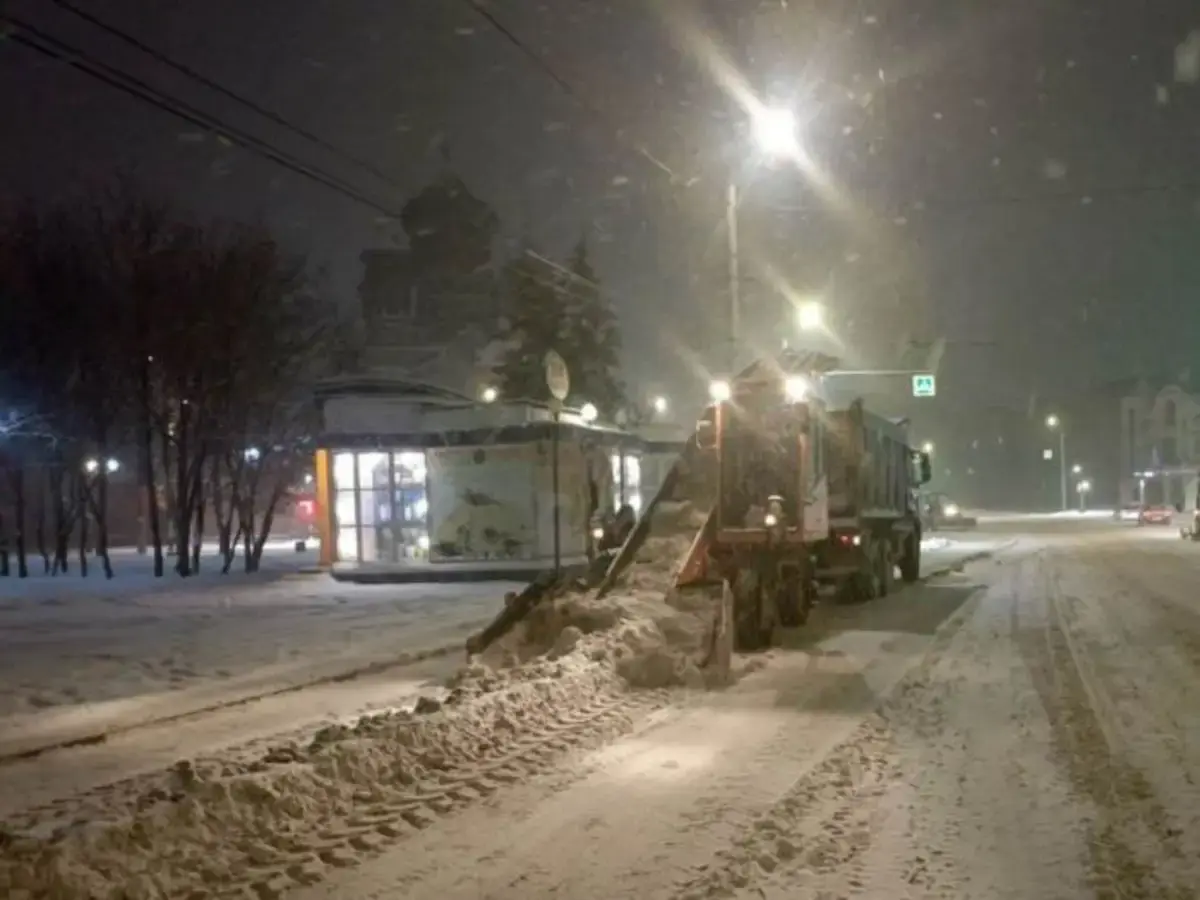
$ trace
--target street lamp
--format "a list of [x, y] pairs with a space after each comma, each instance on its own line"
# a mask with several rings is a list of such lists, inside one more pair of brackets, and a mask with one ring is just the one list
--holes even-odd
[[1055, 413], [1046, 417], [1046, 427], [1053, 431], [1057, 431], [1059, 438], [1060, 487], [1062, 508], [1065, 512], [1069, 505], [1068, 492], [1068, 473], [1065, 450], [1065, 429], [1062, 425], [1060, 418]]
[[921, 446], [921, 451], [927, 455], [931, 455], [934, 453], [935, 447], [934, 443], [930, 441], [925, 441]]
[[[755, 145], [763, 154], [776, 159], [796, 156], [800, 150], [797, 121], [793, 112], [785, 108], [758, 107], [751, 112], [751, 131]], [[737, 351], [740, 335], [740, 295], [738, 219], [739, 190], [737, 182], [731, 178], [727, 188], [727, 205], [726, 212], [729, 258], [730, 324], [730, 371], [735, 371]]]
[[492, 386], [488, 386], [483, 389], [481, 393], [481, 398], [483, 402], [489, 404], [495, 402], [498, 397], [498, 390]]
[[590, 422], [595, 421], [598, 417], [598, 410], [596, 406], [590, 402], [584, 404], [580, 409], [580, 416], [584, 422]]
[[653, 398], [652, 405], [656, 414], [661, 415], [666, 414], [668, 407], [668, 402], [666, 398], [662, 396], [657, 396]]
[[1090, 480], [1084, 479], [1077, 483], [1076, 488], [1079, 498], [1079, 508], [1082, 513], [1086, 507], [1086, 498], [1088, 493], [1092, 490], [1092, 486]]
[[752, 113], [751, 121], [752, 131], [755, 143], [762, 152], [776, 158], [794, 156], [799, 152], [796, 117], [791, 110], [784, 108], [776, 108], [760, 107]]
[[1082, 474], [1083, 468], [1081, 464], [1076, 463], [1072, 467], [1071, 471], [1073, 475], [1078, 475]]
[[819, 302], [809, 301], [800, 305], [796, 311], [796, 324], [801, 331], [817, 331], [824, 328], [824, 308]]

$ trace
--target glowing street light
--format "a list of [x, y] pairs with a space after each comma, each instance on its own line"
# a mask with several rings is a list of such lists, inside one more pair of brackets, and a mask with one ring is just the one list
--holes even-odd
[[1083, 468], [1081, 464], [1076, 463], [1072, 466], [1071, 471], [1073, 475], [1078, 475], [1082, 474]]
[[84, 463], [84, 470], [89, 474], [95, 474], [99, 469], [99, 461], [94, 458], [89, 458]]
[[255, 462], [261, 458], [261, 451], [256, 447], [247, 447], [243, 453], [244, 459], [248, 462]]
[[590, 422], [595, 421], [598, 417], [598, 410], [596, 406], [590, 402], [584, 404], [580, 409], [580, 416], [584, 422]]
[[[776, 159], [795, 158], [800, 154], [798, 124], [794, 114], [786, 108], [758, 107], [751, 111], [750, 124], [753, 141], [759, 152]], [[738, 223], [739, 189], [737, 182], [731, 179], [727, 187], [726, 220], [729, 256], [730, 342], [730, 370], [735, 369], [741, 329], [740, 318], [739, 232]]]
[[492, 386], [486, 386], [481, 393], [481, 398], [483, 402], [489, 404], [495, 402], [498, 398], [499, 394], [497, 389]]
[[934, 453], [935, 447], [934, 443], [930, 441], [925, 441], [921, 446], [921, 451], [927, 455], [931, 455]]
[[796, 324], [801, 331], [817, 331], [823, 329], [825, 320], [824, 307], [819, 303], [810, 301], [801, 304], [796, 311]]
[[1086, 509], [1087, 495], [1092, 491], [1092, 485], [1090, 480], [1085, 479], [1080, 481], [1075, 485], [1079, 500], [1079, 509], [1081, 513]]
[[1067, 510], [1069, 506], [1068, 489], [1068, 468], [1065, 451], [1065, 430], [1058, 415], [1050, 413], [1045, 420], [1047, 428], [1058, 433], [1059, 442], [1060, 482], [1061, 504], [1063, 511]]
[[799, 151], [798, 124], [794, 114], [790, 109], [762, 107], [754, 112], [751, 119], [752, 133], [756, 145], [763, 153], [776, 157], [795, 156]]
[[657, 396], [653, 398], [652, 405], [656, 414], [661, 415], [665, 414], [667, 412], [669, 404], [666, 398], [662, 396]]

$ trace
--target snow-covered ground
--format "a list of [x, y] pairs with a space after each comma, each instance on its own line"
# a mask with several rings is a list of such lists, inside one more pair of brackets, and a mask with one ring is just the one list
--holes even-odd
[[[245, 852], [279, 862], [277, 850], [249, 850], [238, 830], [262, 814], [303, 844], [309, 828], [324, 823], [334, 842], [255, 882], [254, 890], [265, 897], [326, 876], [325, 867], [352, 864], [418, 823], [540, 772], [571, 747], [595, 746], [644, 722], [645, 713], [675, 717], [662, 690], [631, 695], [591, 660], [615, 653], [616, 671], [643, 681], [676, 681], [654, 644], [665, 634], [703, 639], [685, 614], [670, 611], [651, 598], [638, 604], [660, 620], [613, 632], [616, 641], [571, 653], [582, 634], [562, 642], [563, 662], [519, 667], [510, 675], [460, 674], [452, 697], [483, 695], [482, 706], [456, 706], [450, 718], [414, 719], [409, 712], [419, 697], [446, 697], [443, 681], [460, 667], [460, 658], [434, 657], [365, 672], [351, 680], [329, 678], [307, 688], [231, 706], [229, 685], [240, 676], [184, 687], [169, 695], [135, 693], [127, 701], [81, 704], [10, 718], [5, 723], [16, 743], [32, 741], [27, 725], [41, 725], [35, 737], [45, 741], [48, 721], [80, 730], [97, 717], [140, 715], [142, 727], [109, 735], [104, 741], [47, 752], [31, 758], [0, 760], [0, 819], [17, 833], [46, 835], [49, 829], [108, 828], [128, 815], [166, 840], [165, 856], [131, 857], [120, 865], [160, 870], [133, 897], [166, 897], [191, 892], [200, 874], [180, 870], [176, 855], [237, 859]], [[403, 616], [419, 608], [460, 646], [466, 629], [497, 611], [503, 586], [481, 586], [477, 600], [424, 594], [401, 602], [394, 596], [413, 587], [353, 588], [333, 585], [314, 575], [248, 585], [196, 582], [189, 590], [127, 598], [83, 588], [67, 603], [46, 605], [24, 597], [14, 622], [57, 624], [75, 643], [43, 641], [61, 655], [62, 664], [86, 672], [96, 661], [78, 654], [90, 634], [112, 642], [134, 663], [180, 632], [164, 613], [210, 622], [209, 616], [240, 616], [188, 646], [190, 660], [242, 648], [266, 665], [239, 678], [258, 689], [281, 674], [268, 651], [272, 635], [316, 633], [312, 645], [367, 618], [372, 623], [354, 655], [325, 654], [323, 671], [332, 675], [371, 656], [362, 648], [379, 646], [392, 662], [398, 646], [414, 646]], [[881, 631], [865, 638], [848, 628], [861, 613], [832, 607], [791, 637], [770, 677], [794, 680], [813, 657], [812, 641], [829, 650], [845, 645], [866, 659], [881, 652], [889, 659], [879, 678], [895, 680], [913, 648]], [[184, 784], [208, 784], [215, 778], [239, 794], [198, 800], [213, 825], [205, 832], [186, 825], [173, 852], [169, 836], [183, 824], [157, 809]], [[996, 541], [940, 541], [926, 548], [927, 573], [961, 568], [962, 560], [996, 548]], [[69, 843], [53, 872], [79, 871], [81, 847], [120, 846], [132, 833], [120, 826], [120, 836], [98, 845]], [[154, 725], [157, 714], [175, 715], [206, 695], [219, 709]], [[0, 887], [15, 889], [30, 870], [0, 868]], [[708, 696], [740, 717], [738, 692]], [[939, 600], [921, 614], [934, 616], [922, 627], [927, 633], [948, 608]], [[868, 618], [894, 615], [900, 605], [866, 606]], [[379, 808], [365, 834], [358, 807]], [[279, 822], [280, 802], [300, 818], [290, 825]], [[919, 587], [900, 594], [923, 608]], [[737, 728], [753, 724], [754, 714], [729, 722]], [[78, 876], [71, 875], [61, 889], [78, 891]], [[738, 664], [748, 672], [764, 664], [752, 659]], [[44, 678], [66, 684], [68, 678], [50, 671]], [[474, 609], [472, 622], [450, 610]]]
[[192, 579], [153, 579], [145, 558], [120, 559], [117, 578], [66, 576], [0, 580], [0, 758], [50, 744], [79, 740], [98, 732], [124, 729], [144, 722], [280, 691], [450, 647], [461, 648], [468, 632], [493, 616], [506, 592], [522, 586], [505, 582], [445, 585], [348, 585], [305, 570], [306, 554], [269, 554], [265, 571], [254, 575], [209, 571]]
[[724, 693], [706, 695], [649, 716], [628, 737], [581, 755], [487, 805], [427, 822], [359, 867], [286, 894], [299, 900], [358, 900], [396, 896], [430, 900], [637, 896], [651, 898], [938, 898], [1193, 897], [1200, 882], [1200, 656], [1200, 551], [1194, 545], [1150, 540], [1130, 532], [1084, 534], [1072, 546], [1024, 541], [992, 560], [869, 606], [827, 610], [834, 621], [816, 627], [812, 642], [775, 651], [766, 666]]

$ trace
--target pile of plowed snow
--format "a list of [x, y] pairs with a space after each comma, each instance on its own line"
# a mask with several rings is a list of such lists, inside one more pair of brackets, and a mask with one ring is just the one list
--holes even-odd
[[541, 657], [556, 659], [568, 653], [579, 653], [597, 663], [608, 663], [631, 688], [705, 687], [704, 668], [712, 651], [718, 595], [705, 588], [676, 591], [672, 585], [678, 569], [705, 517], [690, 504], [665, 504], [655, 514], [651, 534], [616, 587], [601, 598], [595, 592], [568, 591], [543, 599], [526, 618], [482, 654], [483, 662], [502, 671]]
[[603, 742], [629, 730], [639, 715], [668, 702], [667, 686], [705, 684], [701, 668], [711, 649], [714, 606], [707, 594], [670, 591], [673, 575], [702, 520], [689, 506], [669, 508], [620, 585], [600, 600], [591, 592], [568, 592], [546, 599], [513, 632], [463, 667], [439, 699], [424, 698], [414, 710], [390, 712], [324, 728], [309, 741], [272, 747], [265, 753], [180, 761], [168, 772], [111, 785], [94, 797], [58, 803], [0, 824], [0, 897], [18, 900], [37, 898], [116, 897], [131, 900], [225, 896], [271, 898], [322, 879], [327, 868], [354, 865], [359, 858], [505, 786], [534, 777], [563, 752]]
[[69, 803], [0, 825], [0, 896], [8, 899], [114, 897], [130, 900], [224, 896], [275, 897], [298, 885], [322, 880], [326, 868], [353, 865], [357, 859], [457, 808], [487, 796], [507, 784], [529, 780], [565, 751], [602, 742], [630, 729], [637, 715], [667, 701], [665, 692], [630, 693], [613, 670], [575, 654], [556, 660], [541, 660], [499, 674], [477, 663], [463, 669], [442, 701], [425, 699], [414, 710], [361, 717], [355, 724], [326, 727], [305, 744], [278, 745], [256, 759], [184, 760], [160, 775], [111, 786], [105, 792], [104, 815], [81, 818]]

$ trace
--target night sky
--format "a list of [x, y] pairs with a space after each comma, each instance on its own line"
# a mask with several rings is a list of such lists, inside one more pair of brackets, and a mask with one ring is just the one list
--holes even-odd
[[[592, 240], [598, 268], [626, 323], [632, 376], [671, 384], [688, 370], [684, 345], [719, 347], [726, 288], [722, 202], [730, 176], [745, 186], [746, 307], [756, 337], [777, 336], [781, 302], [766, 273], [774, 272], [798, 294], [821, 293], [837, 332], [865, 358], [879, 358], [900, 334], [950, 341], [942, 375], [946, 393], [1021, 406], [1029, 396], [1081, 388], [1106, 379], [1200, 363], [1200, 89], [1187, 43], [1200, 24], [1195, 0], [819, 2], [732, 0], [493, 0], [486, 7], [570, 85], [572, 97], [461, 0], [248, 0], [78, 2], [89, 11], [385, 172], [386, 182], [163, 68], [45, 0], [7, 4], [7, 12], [345, 179], [390, 210], [439, 170], [442, 147], [475, 192], [495, 207], [510, 238], [529, 234], [549, 255], [564, 256], [581, 232]], [[103, 183], [122, 170], [158, 194], [199, 213], [268, 220], [285, 241], [330, 268], [333, 290], [352, 303], [361, 248], [395, 245], [400, 228], [386, 217], [8, 40], [0, 46], [0, 77], [8, 126], [0, 143], [0, 196], [50, 198]], [[763, 165], [751, 152], [742, 108], [727, 88], [733, 77], [765, 101], [789, 103], [805, 122], [804, 144], [831, 182], [818, 191], [798, 171]]]

